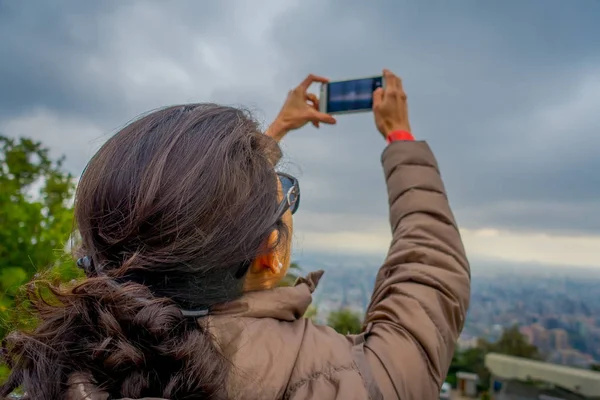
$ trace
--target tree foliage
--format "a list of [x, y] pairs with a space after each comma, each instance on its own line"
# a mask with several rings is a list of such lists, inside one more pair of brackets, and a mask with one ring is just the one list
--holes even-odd
[[359, 314], [348, 309], [342, 309], [338, 311], [331, 312], [328, 317], [327, 324], [339, 333], [346, 335], [347, 334], [359, 334], [362, 330], [362, 323], [361, 318]]
[[282, 287], [286, 287], [293, 286], [298, 278], [301, 271], [300, 267], [297, 263], [293, 262], [292, 262], [289, 267], [288, 272], [284, 278], [279, 282], [279, 286]]
[[529, 344], [525, 337], [521, 333], [517, 325], [505, 330], [499, 340], [493, 343], [483, 342], [483, 346], [487, 347], [487, 352], [493, 352], [518, 357], [539, 360], [542, 358], [536, 346]]
[[29, 323], [19, 301], [20, 287], [38, 272], [52, 266], [56, 267], [50, 274], [52, 278], [59, 280], [70, 280], [80, 275], [65, 250], [73, 225], [72, 199], [74, 194], [75, 184], [73, 176], [63, 170], [63, 158], [54, 161], [50, 158], [48, 149], [40, 143], [26, 138], [14, 139], [0, 136], [0, 337], [4, 337], [10, 327], [21, 327]]
[[317, 316], [318, 312], [318, 310], [315, 306], [311, 305], [307, 308], [307, 309], [303, 317], [314, 321]]
[[490, 373], [485, 366], [485, 356], [489, 353], [498, 353], [518, 357], [539, 360], [541, 356], [536, 346], [529, 344], [526, 339], [521, 333], [517, 325], [505, 330], [499, 340], [495, 342], [489, 342], [480, 338], [477, 347], [455, 352], [448, 374], [448, 379], [451, 383], [455, 383], [455, 374], [460, 371], [475, 373], [479, 376], [479, 385], [482, 390], [489, 389]]

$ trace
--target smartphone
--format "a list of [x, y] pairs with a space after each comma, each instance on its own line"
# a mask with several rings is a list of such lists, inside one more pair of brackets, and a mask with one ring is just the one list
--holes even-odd
[[321, 112], [332, 114], [353, 113], [371, 111], [373, 106], [373, 93], [377, 88], [386, 86], [382, 76], [375, 76], [364, 78], [331, 82], [321, 85], [319, 106]]

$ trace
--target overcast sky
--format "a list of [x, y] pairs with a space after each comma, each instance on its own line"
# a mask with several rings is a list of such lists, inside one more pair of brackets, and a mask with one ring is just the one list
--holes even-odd
[[[9, 136], [32, 136], [48, 145], [56, 156], [66, 154], [68, 169], [78, 176], [91, 155], [107, 138], [135, 116], [150, 109], [174, 103], [208, 101], [249, 107], [265, 126], [275, 115], [289, 90], [310, 72], [338, 79], [378, 74], [384, 66], [401, 75], [407, 91], [414, 135], [429, 142], [437, 156], [471, 258], [600, 267], [600, 22], [600, 0], [415, 1], [294, 0], [212, 1], [18, 1], [0, 0], [0, 132]], [[388, 243], [387, 198], [379, 160], [384, 144], [372, 124], [372, 114], [339, 117], [337, 127], [305, 128], [288, 136], [283, 145], [287, 155], [284, 168], [301, 178], [302, 208], [296, 217], [295, 244], [298, 252], [384, 254]]]

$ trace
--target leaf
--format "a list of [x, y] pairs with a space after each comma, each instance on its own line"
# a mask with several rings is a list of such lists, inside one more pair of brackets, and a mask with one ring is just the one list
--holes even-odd
[[13, 291], [28, 280], [28, 275], [26, 271], [22, 268], [18, 267], [4, 267], [0, 272], [0, 287], [5, 291], [9, 292]]
[[314, 320], [318, 313], [318, 309], [315, 306], [311, 305], [307, 308], [307, 309], [304, 315], [304, 318]]
[[0, 338], [4, 336], [7, 330], [32, 324], [31, 316], [24, 313], [25, 301], [19, 296], [20, 286], [33, 278], [34, 274], [51, 268], [50, 275], [54, 281], [64, 282], [81, 277], [81, 271], [78, 271], [65, 249], [73, 228], [73, 214], [72, 201], [76, 184], [73, 177], [62, 168], [62, 159], [54, 160], [50, 158], [48, 149], [40, 142], [25, 138], [14, 139], [0, 135], [0, 312], [1, 323]]
[[359, 334], [362, 330], [362, 325], [361, 318], [359, 314], [348, 309], [342, 309], [338, 311], [331, 312], [328, 317], [327, 324], [339, 333], [346, 335], [349, 334]]
[[279, 282], [278, 286], [283, 287], [289, 287], [294, 285], [299, 276], [298, 272], [302, 271], [301, 267], [296, 263], [292, 262], [289, 267], [288, 271], [285, 277]]

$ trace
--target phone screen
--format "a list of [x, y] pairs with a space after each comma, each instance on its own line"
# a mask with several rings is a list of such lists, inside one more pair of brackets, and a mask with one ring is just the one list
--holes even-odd
[[334, 82], [329, 83], [327, 89], [327, 113], [334, 113], [366, 111], [372, 110], [373, 105], [373, 92], [378, 88], [383, 86], [383, 77], [372, 77], [368, 78]]

